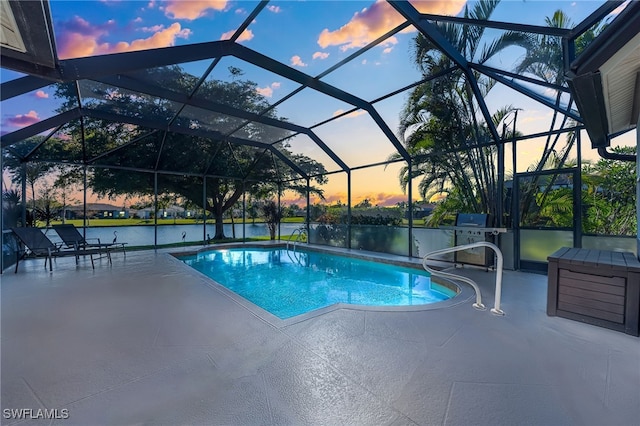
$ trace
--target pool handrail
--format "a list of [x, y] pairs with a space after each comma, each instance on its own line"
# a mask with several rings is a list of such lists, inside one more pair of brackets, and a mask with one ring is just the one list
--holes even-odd
[[[289, 244], [292, 242], [293, 247], [295, 252], [296, 244], [296, 243], [301, 242], [300, 241], [303, 236], [307, 237], [307, 232], [306, 227], [301, 227], [294, 230], [287, 241], [286, 246], [287, 250], [289, 250]], [[298, 234], [293, 242], [292, 241], [293, 238], [296, 233]], [[305, 239], [308, 241], [308, 238]]]
[[506, 314], [500, 309], [502, 284], [503, 262], [503, 256], [500, 249], [494, 244], [486, 241], [481, 241], [472, 243], [434, 251], [426, 254], [423, 258], [422, 264], [424, 269], [433, 275], [460, 281], [470, 284], [474, 289], [476, 293], [476, 302], [472, 306], [480, 311], [486, 309], [482, 302], [481, 292], [477, 284], [469, 278], [455, 274], [445, 272], [430, 268], [426, 263], [430, 260], [442, 261], [442, 259], [429, 259], [434, 256], [480, 247], [487, 247], [492, 249], [496, 254], [496, 275], [495, 294], [494, 307], [490, 310], [493, 314], [500, 315]]
[[[306, 227], [301, 227], [294, 230], [287, 241], [286, 246], [286, 251], [288, 256], [293, 263], [295, 258], [296, 263], [302, 264], [302, 259], [297, 256], [296, 249], [296, 243], [300, 242], [301, 238], [307, 235]], [[292, 242], [293, 248], [293, 258], [288, 244]], [[296, 233], [298, 234], [293, 242], [291, 241]], [[308, 241], [308, 237], [306, 240]]]

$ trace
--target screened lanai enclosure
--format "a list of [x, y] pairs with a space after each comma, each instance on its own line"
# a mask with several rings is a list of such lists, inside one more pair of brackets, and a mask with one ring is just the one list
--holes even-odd
[[[130, 246], [152, 246], [180, 243], [199, 244], [252, 237], [258, 228], [268, 235], [264, 220], [278, 223], [274, 237], [286, 239], [302, 227], [312, 243], [416, 257], [456, 244], [456, 214], [485, 214], [486, 226], [502, 229], [494, 238], [504, 253], [507, 267], [518, 269], [546, 268], [546, 257], [561, 247], [596, 247], [637, 253], [636, 132], [640, 103], [640, 1], [527, 2], [518, 1], [172, 2], [2, 1], [2, 210], [4, 270], [14, 259], [11, 226], [47, 226], [57, 221], [78, 219], [85, 235], [94, 237], [108, 219], [138, 219], [140, 226], [126, 234]], [[110, 221], [109, 236], [118, 224]]]

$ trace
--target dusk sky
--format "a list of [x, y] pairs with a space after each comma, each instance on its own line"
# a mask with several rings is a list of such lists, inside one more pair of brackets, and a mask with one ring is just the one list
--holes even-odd
[[[199, 1], [54, 1], [51, 8], [59, 58], [64, 59], [228, 39], [258, 3], [254, 1], [203, 0]], [[403, 19], [384, 1], [275, 1], [269, 3], [237, 41], [245, 46], [315, 77], [401, 23]], [[419, 80], [420, 74], [411, 60], [411, 43], [417, 32], [410, 27], [324, 77], [323, 81], [369, 101]], [[351, 168], [384, 161], [395, 149], [367, 113], [357, 112], [313, 129]], [[502, 0], [491, 20], [544, 25], [544, 18], [560, 8], [567, 13], [575, 25], [600, 6], [602, 1], [560, 1]], [[54, 115], [58, 104], [52, 86], [2, 102], [1, 133], [10, 132]], [[351, 106], [307, 88], [276, 108], [279, 115], [296, 124], [310, 126], [349, 110]], [[367, 197], [375, 204], [390, 205], [407, 199], [398, 186], [398, 165], [353, 171], [353, 204]], [[509, 104], [522, 109], [518, 116], [517, 129], [525, 134], [548, 130], [552, 114], [548, 108], [498, 84], [487, 98], [490, 111]], [[242, 69], [245, 78], [256, 82], [262, 95], [274, 103], [297, 88], [296, 83], [231, 57], [224, 57], [208, 78], [230, 80], [230, 66]], [[392, 131], [397, 132], [399, 115], [408, 93], [402, 93], [374, 105]], [[444, 1], [411, 1], [423, 13], [459, 15], [467, 2], [459, 0]], [[338, 166], [306, 137], [296, 137], [291, 143], [292, 151], [305, 154], [323, 163], [328, 170], [337, 170]], [[337, 199], [346, 202], [346, 176], [339, 174], [332, 177], [326, 190], [329, 201]], [[520, 145], [518, 171], [524, 170], [538, 154], [540, 143], [528, 142]], [[525, 52], [514, 47], [492, 59], [488, 65], [507, 69]], [[208, 60], [182, 65], [187, 71], [199, 76], [212, 62]], [[2, 68], [1, 79], [4, 83], [22, 75]], [[618, 139], [617, 144], [634, 144], [633, 135], [628, 134]], [[500, 34], [498, 30], [487, 30], [487, 42]], [[590, 157], [588, 140], [583, 146]]]

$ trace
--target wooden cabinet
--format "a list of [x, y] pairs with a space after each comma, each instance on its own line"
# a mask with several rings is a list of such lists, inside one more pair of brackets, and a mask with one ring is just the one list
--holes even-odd
[[560, 249], [548, 257], [548, 281], [547, 312], [548, 316], [559, 316], [624, 332], [636, 336], [640, 335], [640, 263], [633, 253], [586, 249], [566, 248]]

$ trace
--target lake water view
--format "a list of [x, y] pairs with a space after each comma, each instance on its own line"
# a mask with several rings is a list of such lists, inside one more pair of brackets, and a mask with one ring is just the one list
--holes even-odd
[[[117, 241], [127, 243], [128, 247], [154, 245], [154, 225], [139, 225], [137, 226], [91, 227], [86, 228], [86, 239], [99, 238], [101, 242], [111, 242], [117, 234]], [[212, 237], [215, 233], [215, 223], [207, 223], [205, 232], [203, 224], [169, 225], [158, 225], [157, 230], [157, 244], [160, 245], [183, 242], [183, 236], [185, 242], [201, 242], [205, 233]], [[269, 236], [266, 224], [262, 223], [251, 224], [247, 223], [245, 229], [245, 238]], [[281, 237], [289, 236], [295, 230], [304, 225], [300, 223], [281, 223]], [[54, 229], [48, 229], [45, 234], [54, 242], [61, 241]], [[242, 224], [235, 224], [235, 238], [243, 238]], [[233, 236], [232, 224], [224, 224], [225, 236], [229, 238]], [[82, 234], [82, 227], [78, 228]]]

